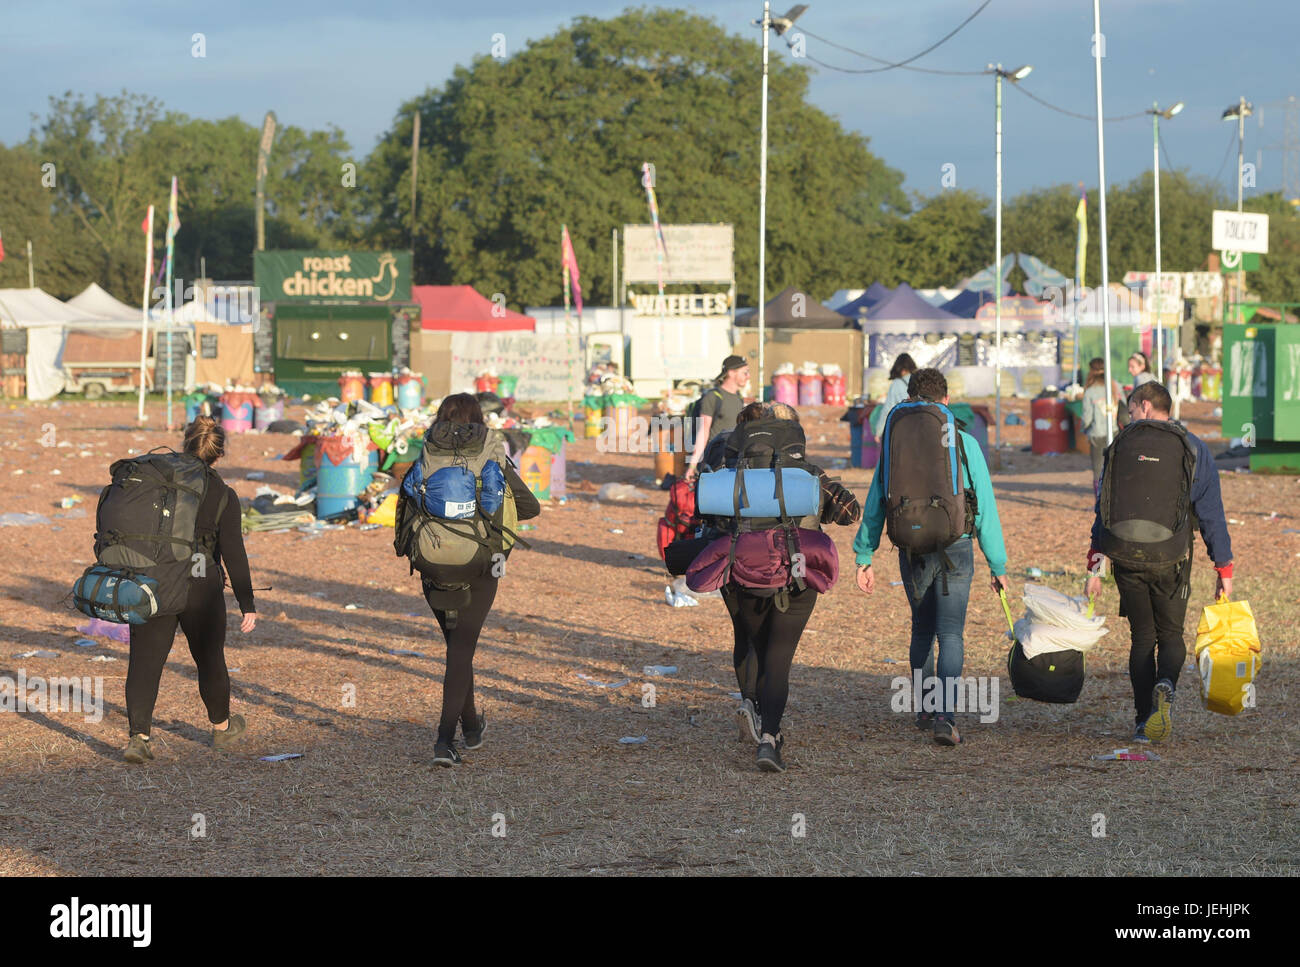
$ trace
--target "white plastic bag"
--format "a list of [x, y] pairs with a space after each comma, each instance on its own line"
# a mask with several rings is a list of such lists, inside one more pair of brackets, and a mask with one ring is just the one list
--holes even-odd
[[1076, 650], [1087, 654], [1109, 630], [1104, 627], [1105, 618], [1100, 616], [1089, 617], [1087, 613], [1087, 597], [1072, 597], [1045, 586], [1030, 583], [1025, 585], [1023, 596], [1027, 612], [1014, 626], [1014, 633], [1028, 659], [1049, 651]]

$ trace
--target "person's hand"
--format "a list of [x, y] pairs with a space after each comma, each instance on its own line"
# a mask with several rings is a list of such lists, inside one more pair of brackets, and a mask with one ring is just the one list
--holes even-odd
[[1005, 575], [993, 576], [990, 585], [995, 594], [999, 594], [1004, 591], [1009, 589], [1009, 582]]
[[1216, 583], [1215, 596], [1217, 600], [1220, 597], [1230, 597], [1232, 592], [1233, 578], [1218, 575]]
[[858, 566], [856, 578], [858, 587], [864, 592], [870, 595], [874, 593], [875, 581], [874, 571], [871, 565]]
[[1090, 575], [1086, 583], [1086, 593], [1089, 598], [1095, 598], [1100, 592], [1102, 583], [1099, 574]]
[[246, 634], [252, 632], [255, 627], [257, 619], [257, 614], [252, 612], [243, 614], [240, 628], [241, 632]]
[[684, 476], [684, 480], [689, 483], [693, 481], [698, 475], [697, 465], [691, 463], [686, 469]]

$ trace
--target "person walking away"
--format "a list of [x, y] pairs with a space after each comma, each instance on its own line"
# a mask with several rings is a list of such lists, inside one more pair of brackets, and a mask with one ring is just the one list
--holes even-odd
[[[149, 736], [162, 673], [179, 624], [197, 668], [199, 692], [212, 726], [213, 747], [226, 750], [242, 740], [247, 728], [243, 715], [230, 713], [230, 683], [224, 653], [227, 628], [225, 596], [226, 573], [242, 614], [240, 629], [246, 635], [254, 630], [257, 618], [248, 561], [241, 533], [241, 511], [238, 497], [212, 467], [225, 455], [225, 431], [213, 417], [199, 416], [185, 429], [182, 452], [191, 464], [199, 465], [205, 482], [194, 520], [195, 552], [180, 613], [157, 614], [142, 624], [130, 624], [130, 651], [125, 690], [130, 735], [123, 759], [136, 765], [155, 758]], [[97, 553], [110, 535], [96, 535]], [[188, 473], [182, 462], [181, 473]]]
[[1206, 443], [1170, 419], [1171, 397], [1163, 384], [1149, 380], [1133, 390], [1128, 401], [1129, 423], [1107, 450], [1101, 490], [1097, 500], [1088, 559], [1087, 594], [1095, 597], [1101, 590], [1100, 570], [1103, 558], [1110, 558], [1120, 602], [1119, 615], [1128, 619], [1131, 633], [1130, 673], [1135, 709], [1134, 742], [1163, 742], [1172, 732], [1172, 708], [1180, 671], [1186, 658], [1184, 622], [1188, 605], [1195, 530], [1199, 529], [1217, 574], [1215, 597], [1232, 594], [1233, 555], [1215, 462]]
[[[756, 762], [761, 771], [780, 772], [786, 768], [781, 754], [784, 742], [781, 723], [788, 698], [790, 675], [796, 648], [821, 592], [788, 567], [784, 587], [757, 589], [740, 585], [732, 572], [720, 589], [733, 626], [733, 663], [742, 697], [738, 715], [741, 737], [757, 741]], [[818, 510], [794, 522], [801, 530], [820, 532], [822, 524], [853, 524], [860, 515], [860, 506], [853, 494], [806, 459], [806, 439], [794, 407], [774, 402], [763, 417], [743, 423], [731, 434], [725, 462], [728, 467], [800, 467], [819, 479]], [[810, 569], [815, 552], [801, 543], [800, 548], [808, 551]], [[832, 554], [835, 547], [826, 539]]]
[[[515, 523], [540, 515], [540, 504], [517, 473], [506, 453], [503, 433], [487, 428], [479, 403], [471, 394], [459, 393], [444, 398], [425, 437], [423, 453], [402, 481], [396, 514], [395, 552], [410, 559], [412, 572], [421, 572], [422, 590], [444, 637], [447, 655], [441, 708], [433, 762], [447, 768], [463, 761], [454, 740], [457, 723], [461, 726], [465, 750], [475, 750], [482, 746], [486, 719], [477, 709], [473, 690], [473, 659], [479, 637], [495, 598], [511, 547], [520, 541], [514, 534]], [[455, 493], [457, 485], [469, 489]]]
[[883, 403], [871, 412], [871, 426], [875, 439], [879, 440], [889, 413], [894, 407], [908, 397], [908, 383], [912, 374], [917, 371], [917, 366], [910, 354], [902, 353], [896, 359], [889, 373], [890, 383]]
[[1082, 402], [1082, 429], [1089, 441], [1094, 490], [1094, 497], [1099, 493], [1104, 451], [1107, 445], [1108, 409], [1109, 400], [1105, 382], [1105, 364], [1102, 358], [1093, 358], [1089, 364], [1089, 371], [1085, 381]]
[[724, 359], [721, 372], [716, 381], [718, 385], [703, 395], [695, 412], [694, 443], [685, 476], [688, 481], [694, 479], [698, 472], [698, 466], [709, 443], [719, 434], [735, 427], [737, 417], [744, 405], [740, 392], [749, 381], [749, 366], [742, 356], [732, 354]]
[[[1007, 589], [1005, 545], [991, 479], [978, 442], [958, 426], [947, 407], [949, 396], [946, 378], [935, 368], [918, 369], [909, 380], [908, 399], [893, 410], [884, 430], [882, 462], [873, 477], [854, 544], [859, 589], [873, 595], [876, 582], [872, 562], [886, 520], [890, 538], [898, 549], [900, 571], [911, 611], [910, 665], [913, 677], [921, 673], [923, 688], [937, 672], [942, 690], [941, 710], [933, 714], [916, 708], [916, 727], [933, 732], [934, 742], [951, 747], [963, 741], [955, 725], [953, 705], [964, 663], [964, 626], [974, 571], [973, 538], [977, 538], [992, 575], [991, 586], [996, 593]], [[961, 488], [954, 487], [956, 466], [961, 466]]]

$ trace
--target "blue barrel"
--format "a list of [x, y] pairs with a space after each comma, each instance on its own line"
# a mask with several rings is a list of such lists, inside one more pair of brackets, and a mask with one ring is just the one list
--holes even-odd
[[423, 387], [421, 379], [418, 377], [398, 382], [396, 388], [396, 404], [400, 409], [409, 410], [419, 409], [423, 403]]
[[[816, 477], [801, 468], [781, 468], [784, 501], [787, 514], [793, 517], [800, 517], [818, 512], [820, 508], [820, 485]], [[729, 517], [735, 515], [734, 494], [736, 470], [720, 470], [700, 475], [697, 491], [697, 505], [701, 513]], [[769, 469], [752, 469], [744, 471], [745, 506], [741, 508], [739, 516], [746, 518], [759, 517], [776, 517], [780, 515], [779, 505], [775, 495], [776, 471]]]
[[254, 429], [265, 430], [274, 422], [283, 418], [284, 404], [283, 398], [279, 398], [272, 401], [267, 398], [258, 398], [262, 404], [254, 407]]
[[[327, 456], [322, 456], [317, 473], [316, 516], [320, 518], [330, 517], [354, 508], [358, 502], [358, 495], [364, 491], [372, 479], [373, 471], [369, 457], [358, 458], [352, 455], [336, 466]], [[377, 455], [377, 451], [367, 451], [371, 454]]]
[[850, 440], [851, 453], [850, 460], [850, 466], [855, 468], [861, 466], [862, 432], [862, 419], [864, 415], [862, 407], [854, 407], [849, 410]]

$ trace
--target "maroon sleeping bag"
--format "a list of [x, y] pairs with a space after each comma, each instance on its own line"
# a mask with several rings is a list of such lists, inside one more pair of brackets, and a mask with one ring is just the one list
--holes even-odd
[[[694, 592], [716, 591], [730, 580], [741, 587], [757, 589], [779, 589], [791, 584], [791, 565], [784, 530], [776, 528], [740, 534], [736, 539], [735, 555], [728, 574], [732, 540], [730, 536], [720, 537], [708, 544], [692, 563], [686, 573], [687, 585]], [[802, 576], [808, 587], [820, 592], [828, 591], [838, 578], [838, 553], [833, 541], [821, 531], [800, 528], [796, 530], [798, 553], [803, 555]]]

